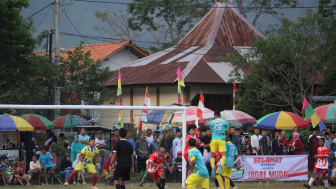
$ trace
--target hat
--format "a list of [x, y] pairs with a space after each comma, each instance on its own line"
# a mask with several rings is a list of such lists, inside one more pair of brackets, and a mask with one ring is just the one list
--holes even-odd
[[178, 155], [182, 154], [182, 152], [180, 151], [178, 151], [177, 154]]
[[17, 157], [16, 156], [15, 161], [19, 161], [20, 159], [21, 158]]

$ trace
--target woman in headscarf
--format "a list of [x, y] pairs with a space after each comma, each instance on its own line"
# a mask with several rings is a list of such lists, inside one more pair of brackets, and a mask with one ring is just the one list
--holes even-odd
[[79, 141], [79, 136], [75, 136], [74, 139], [74, 140], [71, 146], [71, 161], [72, 163], [76, 160], [77, 156], [78, 152], [79, 154], [81, 150], [82, 150], [83, 146]]
[[293, 133], [293, 137], [289, 142], [289, 149], [292, 155], [300, 155], [304, 154], [302, 152], [302, 142], [300, 138], [300, 134], [296, 132]]

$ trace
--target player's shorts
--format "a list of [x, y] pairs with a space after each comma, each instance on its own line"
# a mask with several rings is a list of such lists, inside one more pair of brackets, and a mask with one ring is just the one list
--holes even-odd
[[219, 149], [219, 152], [223, 152], [226, 151], [226, 141], [222, 140], [212, 140], [210, 144], [211, 151], [212, 153], [216, 153], [217, 149]]
[[221, 175], [225, 177], [231, 177], [232, 172], [232, 168], [230, 167], [225, 166], [222, 168], [222, 172]]
[[328, 173], [327, 169], [322, 169], [315, 167], [314, 170], [314, 172], [319, 172], [320, 170], [322, 175], [326, 175]]
[[96, 170], [95, 165], [94, 167], [93, 163], [89, 163], [84, 167], [81, 162], [79, 162], [76, 167], [75, 170], [80, 171], [84, 170], [85, 169], [90, 173], [97, 173]]
[[124, 165], [119, 163], [119, 165], [118, 163], [115, 169], [114, 176], [114, 180], [124, 180], [129, 181], [130, 179], [131, 165], [126, 165], [128, 164]]
[[205, 189], [209, 189], [209, 178], [207, 177], [200, 177], [193, 173], [186, 179], [185, 184], [186, 182], [186, 184], [194, 186], [198, 185], [201, 187], [199, 188]]
[[150, 173], [154, 180], [157, 181], [159, 179], [159, 175], [160, 173], [164, 173], [164, 172], [163, 168], [158, 168], [157, 171], [156, 171], [152, 173]]

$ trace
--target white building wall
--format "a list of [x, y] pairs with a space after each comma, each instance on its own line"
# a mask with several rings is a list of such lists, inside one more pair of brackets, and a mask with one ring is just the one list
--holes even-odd
[[111, 55], [108, 59], [102, 62], [101, 63], [101, 68], [105, 68], [108, 67], [111, 69], [109, 70], [114, 70], [124, 65], [139, 59], [138, 57], [131, 52], [124, 48], [116, 53]]

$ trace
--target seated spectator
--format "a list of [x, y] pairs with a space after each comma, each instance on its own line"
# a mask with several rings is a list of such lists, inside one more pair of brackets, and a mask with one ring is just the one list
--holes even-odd
[[48, 185], [48, 175], [50, 175], [57, 180], [58, 180], [58, 182], [62, 184], [62, 182], [58, 178], [55, 173], [54, 170], [53, 160], [54, 158], [49, 151], [48, 153], [47, 151], [47, 147], [43, 147], [41, 150], [41, 154], [39, 158], [40, 163], [41, 167], [43, 170], [45, 180], [45, 184]]
[[153, 139], [154, 140], [150, 143], [149, 148], [149, 154], [151, 154], [155, 152], [156, 152], [159, 142], [158, 141], [158, 135], [154, 134]]
[[299, 133], [295, 132], [293, 133], [293, 137], [288, 143], [289, 150], [291, 155], [300, 155], [304, 154], [302, 152], [302, 140], [301, 142]]
[[[331, 173], [333, 166], [336, 161], [335, 155], [334, 152], [329, 152], [328, 165], [328, 173], [330, 170], [330, 173]], [[328, 174], [330, 175], [332, 174]]]
[[173, 180], [172, 182], [175, 183], [176, 181], [176, 174], [174, 166], [174, 162], [172, 158], [170, 157], [170, 153], [168, 152], [166, 152], [166, 162], [169, 168], [167, 169], [168, 168], [164, 167], [165, 178], [167, 179], [167, 175], [171, 175], [171, 176]]
[[19, 162], [20, 160], [20, 166], [21, 170], [20, 168], [22, 175], [23, 173], [23, 177], [26, 178], [27, 177], [29, 181], [31, 178], [31, 176], [27, 174], [24, 173], [26, 173], [25, 162], [24, 158], [20, 158]]
[[40, 181], [42, 170], [41, 171], [41, 166], [39, 161], [37, 161], [37, 157], [35, 154], [32, 158], [32, 161], [30, 163], [30, 167], [29, 171], [31, 179], [33, 179], [34, 176], [38, 176], [38, 183], [40, 186]]
[[330, 183], [335, 186], [336, 186], [336, 163], [335, 161], [332, 165], [331, 171], [331, 175], [329, 179]]
[[3, 160], [3, 161], [0, 166], [0, 171], [1, 177], [5, 186], [11, 183], [13, 179], [13, 174], [10, 170], [9, 165], [10, 167], [8, 157], [5, 157]]
[[9, 163], [10, 163], [10, 167], [8, 168], [10, 168], [10, 172], [14, 172], [15, 162], [14, 160], [10, 160]]
[[[69, 155], [65, 155], [62, 160], [60, 168], [60, 170], [59, 174], [65, 177], [65, 181], [69, 180], [68, 179], [68, 178], [73, 171], [74, 170], [72, 166], [71, 159], [70, 161], [70, 157]], [[73, 182], [73, 184], [76, 184], [75, 179], [74, 177]]]
[[178, 172], [179, 178], [179, 182], [182, 182], [182, 152], [180, 151], [178, 152], [177, 153], [177, 157], [174, 161], [174, 164], [175, 168], [177, 174]]
[[[82, 169], [84, 170], [78, 172], [77, 184], [79, 184], [79, 181], [81, 180], [84, 182], [81, 184], [86, 184], [85, 179], [85, 169]], [[76, 167], [78, 163], [82, 163], [79, 161], [79, 154], [77, 154], [77, 157], [75, 161], [73, 162], [72, 167]]]
[[22, 181], [24, 181], [28, 186], [30, 185], [29, 180], [21, 171], [21, 169], [20, 165], [17, 165], [15, 169], [13, 178], [14, 178], [13, 184], [16, 185], [24, 185]]

